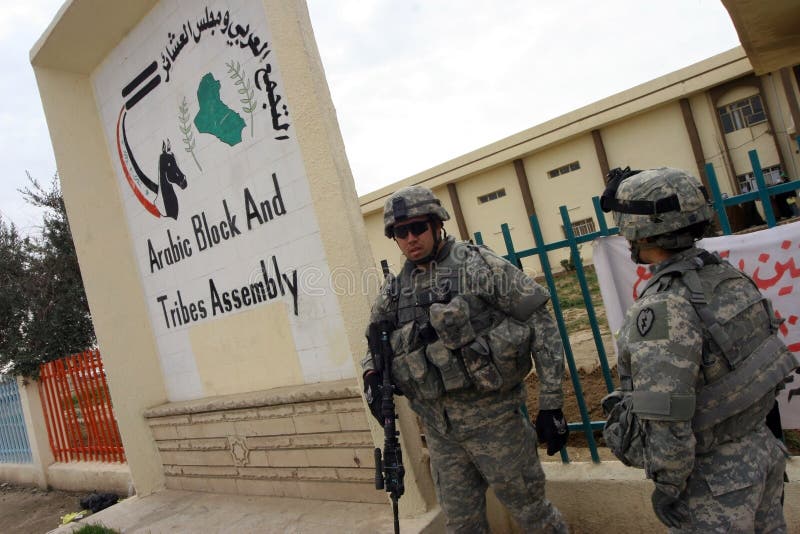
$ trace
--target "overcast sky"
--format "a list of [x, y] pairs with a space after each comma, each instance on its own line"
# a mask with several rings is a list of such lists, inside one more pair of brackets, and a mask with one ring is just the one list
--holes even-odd
[[[313, 25], [358, 193], [364, 194], [582, 106], [737, 46], [738, 38], [726, 10], [719, 0], [499, 0], [307, 0]], [[61, 6], [61, 0], [3, 0], [0, 24], [0, 215], [28, 233], [38, 224], [39, 214], [25, 204], [16, 190], [26, 184], [26, 170], [44, 182], [57, 170], [28, 53]]]

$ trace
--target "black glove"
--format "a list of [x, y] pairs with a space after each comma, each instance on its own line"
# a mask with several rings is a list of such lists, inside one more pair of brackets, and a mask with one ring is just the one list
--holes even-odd
[[561, 409], [553, 409], [549, 410], [540, 410], [537, 416], [535, 424], [538, 440], [547, 444], [547, 455], [552, 456], [562, 448], [566, 443], [568, 438], [569, 432], [568, 426]]
[[656, 488], [653, 493], [651, 499], [654, 511], [660, 521], [665, 525], [671, 528], [680, 528], [682, 523], [688, 522], [690, 518], [688, 510], [685, 504], [681, 503], [678, 498], [672, 497]]
[[380, 373], [373, 370], [366, 372], [363, 378], [364, 382], [364, 392], [365, 398], [373, 416], [382, 426], [384, 422], [381, 411], [382, 401], [382, 377]]
[[617, 390], [605, 396], [601, 401], [601, 405], [605, 416], [608, 417], [613, 409], [618, 403], [622, 401], [623, 397], [623, 393], [621, 391]]

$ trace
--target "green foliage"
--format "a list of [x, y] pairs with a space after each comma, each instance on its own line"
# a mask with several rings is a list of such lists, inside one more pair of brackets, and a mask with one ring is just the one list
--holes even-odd
[[72, 534], [120, 534], [120, 531], [110, 528], [104, 526], [99, 524], [89, 524], [83, 526], [80, 528], [72, 531]]
[[0, 369], [13, 362], [12, 374], [36, 377], [40, 363], [51, 361], [92, 347], [95, 343], [95, 335], [64, 205], [56, 174], [47, 189], [29, 175], [30, 185], [20, 192], [29, 203], [44, 210], [41, 235], [20, 239], [13, 226], [0, 225], [0, 294], [0, 365]]
[[[576, 266], [575, 255], [571, 254], [569, 259], [563, 259], [559, 262], [565, 272], [571, 272], [576, 270]], [[578, 259], [582, 262], [582, 258], [580, 252], [582, 245], [577, 245], [577, 255]]]
[[574, 264], [571, 259], [561, 259], [560, 263], [564, 271], [570, 272], [575, 270], [576, 268]]
[[23, 342], [23, 335], [21, 327], [27, 315], [25, 283], [26, 270], [28, 266], [27, 255], [28, 244], [25, 239], [21, 238], [12, 222], [8, 224], [0, 216], [0, 371], [13, 359], [13, 355]]

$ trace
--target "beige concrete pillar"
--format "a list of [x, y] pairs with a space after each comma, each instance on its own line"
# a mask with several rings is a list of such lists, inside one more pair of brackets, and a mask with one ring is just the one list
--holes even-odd
[[42, 403], [39, 395], [38, 382], [17, 376], [17, 384], [19, 391], [25, 426], [31, 451], [33, 467], [33, 483], [44, 490], [48, 486], [47, 469], [54, 461], [46, 427]]
[[160, 368], [146, 307], [139, 285], [135, 259], [126, 226], [118, 222], [122, 207], [107, 151], [89, 77], [84, 74], [34, 66], [53, 143], [74, 242], [114, 405], [115, 413], [137, 494], [146, 495], [164, 486], [163, 475], [155, 446], [142, 413], [146, 408], [165, 402], [166, 397]]
[[150, 1], [117, 4], [75, 1], [65, 3], [52, 25], [31, 50], [31, 60], [37, 80], [54, 150], [73, 238], [114, 405], [116, 416], [135, 488], [139, 495], [146, 495], [164, 486], [164, 478], [155, 445], [142, 413], [147, 408], [164, 402], [166, 398], [160, 366], [136, 267], [136, 260], [126, 225], [119, 223], [123, 210], [89, 75], [104, 56], [156, 2]]

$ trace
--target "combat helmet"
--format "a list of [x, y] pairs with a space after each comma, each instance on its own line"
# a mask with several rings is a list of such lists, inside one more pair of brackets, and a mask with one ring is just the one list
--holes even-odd
[[615, 170], [610, 173], [608, 185], [601, 199], [601, 205], [604, 212], [612, 211], [621, 235], [631, 242], [644, 238], [654, 237], [654, 244], [669, 249], [689, 247], [709, 225], [714, 214], [705, 189], [698, 179], [679, 169], [663, 167], [643, 171]]
[[429, 188], [416, 185], [400, 189], [391, 195], [385, 203], [383, 215], [385, 235], [389, 238], [393, 238], [393, 228], [395, 224], [404, 220], [420, 216], [434, 217], [442, 221], [450, 220], [450, 216], [439, 200]]

